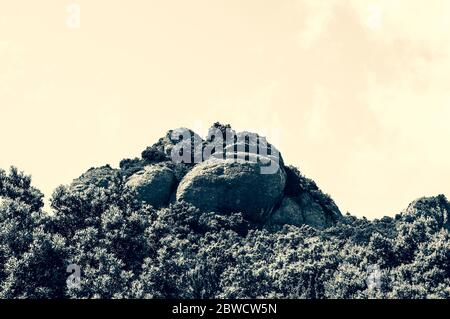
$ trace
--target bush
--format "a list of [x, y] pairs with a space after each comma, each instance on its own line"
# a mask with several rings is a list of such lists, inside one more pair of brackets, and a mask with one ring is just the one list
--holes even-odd
[[[158, 210], [135, 200], [133, 193], [125, 187], [122, 179], [115, 179], [105, 188], [93, 186], [79, 190], [68, 187], [60, 187], [55, 190], [51, 201], [54, 212], [51, 216], [42, 211], [42, 194], [31, 186], [31, 178], [13, 168], [8, 175], [0, 170], [0, 297], [7, 298], [292, 298], [448, 298], [450, 294], [450, 240], [442, 210], [405, 216], [371, 221], [348, 215], [333, 227], [322, 230], [306, 226], [299, 227], [287, 226], [276, 232], [270, 232], [246, 221], [239, 212], [228, 214], [202, 212], [187, 203], [177, 203]], [[312, 191], [316, 185], [305, 179], [292, 167], [288, 174], [290, 196], [306, 188]], [[81, 267], [81, 285], [68, 287], [66, 267], [75, 263]], [[368, 279], [374, 266], [378, 267], [377, 287], [368, 286]], [[122, 164], [129, 168], [138, 163], [133, 161]]]

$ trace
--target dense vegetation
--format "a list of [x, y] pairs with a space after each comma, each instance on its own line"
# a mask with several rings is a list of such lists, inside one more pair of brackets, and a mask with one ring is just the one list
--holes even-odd
[[[43, 213], [43, 194], [31, 186], [30, 178], [14, 169], [7, 173], [0, 170], [0, 298], [7, 298], [282, 298], [450, 298], [450, 249], [449, 232], [437, 209], [426, 207], [426, 213], [403, 215], [371, 221], [347, 215], [336, 226], [322, 230], [309, 227], [284, 226], [280, 231], [270, 231], [245, 221], [239, 212], [232, 214], [202, 213], [185, 203], [179, 203], [157, 210], [136, 200], [119, 178], [105, 188], [93, 186], [79, 192], [63, 185], [54, 191], [51, 201], [54, 214]], [[66, 271], [69, 263], [81, 266], [81, 285], [68, 286], [66, 280], [70, 274]], [[367, 280], [374, 265], [379, 267], [375, 287], [369, 285]], [[436, 201], [447, 201], [442, 195]], [[295, 185], [288, 185], [295, 191]]]

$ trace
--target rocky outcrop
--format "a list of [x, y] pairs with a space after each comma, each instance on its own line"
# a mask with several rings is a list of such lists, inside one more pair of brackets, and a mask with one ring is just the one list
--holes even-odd
[[299, 226], [305, 224], [318, 228], [330, 227], [341, 218], [341, 213], [330, 197], [322, 193], [314, 182], [302, 176], [296, 168], [285, 166], [280, 152], [262, 136], [251, 132], [234, 132], [229, 125], [215, 123], [209, 130], [205, 140], [191, 130], [183, 128], [171, 130], [156, 143], [144, 150], [141, 158], [123, 160], [120, 164], [120, 169], [116, 170], [108, 166], [91, 169], [73, 182], [71, 188], [81, 191], [89, 187], [101, 187], [106, 188], [117, 179], [124, 181], [126, 186], [134, 191], [138, 199], [157, 208], [163, 207], [175, 201], [187, 202], [206, 212], [230, 213], [241, 212], [246, 220], [277, 229], [286, 224]]
[[78, 178], [74, 180], [70, 186], [70, 188], [76, 191], [82, 191], [86, 190], [91, 187], [107, 188], [118, 178], [120, 178], [120, 172], [117, 170], [112, 168], [108, 165], [96, 168], [92, 168]]
[[126, 186], [134, 190], [138, 195], [138, 199], [139, 199], [155, 207], [160, 207], [168, 203], [171, 194], [175, 179], [173, 171], [166, 166], [160, 165], [148, 165], [142, 170], [129, 177], [126, 183]]
[[284, 166], [282, 157], [280, 152], [262, 136], [256, 133], [246, 131], [240, 132], [236, 132], [228, 125], [224, 126], [219, 123], [215, 123], [209, 130], [207, 139], [203, 142], [202, 153], [203, 160], [207, 160], [211, 156], [218, 158], [237, 159], [248, 160], [250, 154], [255, 154], [260, 156], [263, 160], [268, 157], [272, 159], [272, 162], [265, 161], [267, 163], [273, 164], [263, 169], [263, 173], [276, 173], [276, 172], [280, 166], [282, 170]]
[[187, 128], [178, 128], [173, 130], [169, 130], [166, 135], [159, 139], [159, 141], [146, 149], [142, 154], [143, 158], [150, 162], [159, 162], [165, 160], [171, 160], [176, 157], [177, 154], [172, 154], [172, 151], [177, 152], [182, 148], [189, 150], [191, 159], [185, 163], [188, 164], [194, 164], [194, 155], [197, 150], [200, 154], [203, 140], [198, 134]]
[[[318, 228], [325, 228], [333, 225], [341, 219], [342, 215], [339, 209], [330, 196], [322, 192], [318, 187], [314, 181], [303, 176], [298, 169], [292, 166], [287, 166], [285, 169], [287, 176], [286, 186], [284, 190], [285, 198], [283, 201], [289, 203], [290, 210], [286, 211], [286, 205], [281, 205], [279, 209], [275, 211], [268, 223], [276, 228], [285, 224], [290, 224], [295, 225], [306, 224]], [[301, 217], [297, 216], [293, 218], [293, 214], [288, 211], [296, 210]]]
[[315, 198], [309, 193], [305, 192], [294, 198], [290, 197], [284, 197], [280, 206], [270, 217], [267, 222], [267, 225], [271, 228], [279, 229], [282, 225], [287, 224], [298, 226], [305, 224], [317, 228], [325, 228], [333, 225], [342, 217], [336, 206], [333, 210], [329, 211], [323, 203]]
[[208, 136], [202, 147], [202, 163], [198, 164], [181, 180], [176, 193], [176, 200], [190, 203], [204, 211], [231, 212], [242, 212], [246, 219], [256, 222], [265, 222], [282, 198], [286, 180], [286, 176], [279, 152], [262, 137], [255, 133], [247, 132], [234, 132], [230, 127], [216, 123], [209, 129]]
[[438, 227], [443, 228], [450, 230], [450, 203], [444, 195], [439, 195], [435, 197], [424, 197], [416, 200], [409, 204], [409, 206], [401, 213], [401, 218], [408, 220], [409, 219], [415, 220], [419, 217], [429, 218], [436, 221]]
[[230, 154], [233, 154], [235, 158], [239, 158], [239, 154], [258, 154], [262, 156], [269, 157], [276, 160], [276, 164], [283, 168], [284, 166], [283, 160], [281, 154], [277, 148], [273, 145], [268, 142], [265, 137], [259, 135], [259, 134], [246, 131], [241, 132], [237, 132], [235, 136], [235, 142], [229, 145], [226, 145], [225, 150], [225, 155], [230, 157]]
[[195, 166], [182, 180], [178, 187], [176, 197], [177, 201], [186, 201], [205, 211], [230, 212], [242, 212], [246, 218], [253, 221], [260, 222], [267, 218], [273, 208], [282, 196], [286, 178], [281, 166], [275, 174], [261, 174], [261, 167], [274, 159], [266, 158], [253, 154], [248, 160], [223, 159], [212, 157], [206, 161]]
[[272, 227], [279, 228], [276, 226], [281, 226], [285, 224], [289, 224], [293, 225], [298, 226], [305, 224], [305, 219], [301, 210], [301, 208], [293, 198], [288, 197], [284, 197], [279, 208], [273, 212], [267, 222], [267, 226]]

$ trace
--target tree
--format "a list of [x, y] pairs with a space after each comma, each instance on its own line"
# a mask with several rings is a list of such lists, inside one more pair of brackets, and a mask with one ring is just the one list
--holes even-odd
[[[13, 167], [8, 174], [0, 170], [0, 298], [314, 298], [450, 298], [450, 238], [448, 229], [447, 202], [442, 198], [420, 200], [394, 219], [388, 217], [373, 221], [348, 215], [327, 229], [318, 229], [305, 225], [300, 227], [284, 225], [280, 230], [271, 230], [245, 220], [240, 212], [230, 213], [204, 212], [185, 202], [176, 202], [158, 210], [137, 200], [134, 192], [125, 186], [126, 172], [143, 164], [139, 161], [124, 164], [125, 171], [104, 167], [98, 172], [94, 168], [74, 185], [57, 187], [51, 199], [53, 215], [43, 212], [42, 192], [31, 186], [31, 178]], [[314, 191], [324, 205], [331, 205], [313, 182], [302, 177], [298, 171], [291, 167], [288, 188], [292, 197], [305, 190]], [[67, 285], [67, 265], [79, 265], [81, 272], [80, 285]], [[89, 177], [102, 173], [107, 177], [107, 183], [89, 183]], [[377, 267], [376, 288], [368, 285], [373, 266]]]

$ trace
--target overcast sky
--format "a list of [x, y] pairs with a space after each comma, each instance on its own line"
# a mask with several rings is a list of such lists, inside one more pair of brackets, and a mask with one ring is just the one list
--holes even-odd
[[296, 166], [334, 198], [342, 211], [371, 218], [398, 213], [417, 197], [442, 193], [450, 195], [450, 105], [450, 1], [393, 0], [379, 1], [204, 0], [156, 1], [75, 0], [80, 9], [79, 29], [73, 17], [77, 9], [69, 1], [57, 0], [27, 1], [0, 1], [0, 168], [15, 165], [33, 176], [34, 184], [49, 195], [56, 186], [68, 183], [89, 168], [108, 163], [116, 167], [122, 158], [138, 156], [145, 147], [152, 144], [169, 129], [182, 126], [192, 128], [203, 136], [214, 121], [229, 123], [235, 128], [260, 131], [280, 149], [286, 162]]

